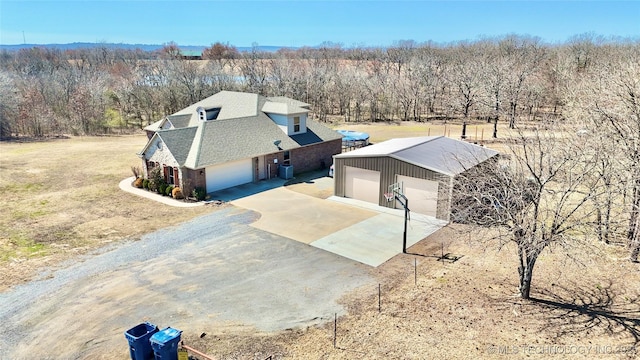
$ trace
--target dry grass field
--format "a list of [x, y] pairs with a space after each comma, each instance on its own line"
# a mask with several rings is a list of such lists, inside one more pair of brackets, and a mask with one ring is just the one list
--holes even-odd
[[[361, 288], [342, 299], [349, 313], [339, 319], [335, 346], [333, 321], [322, 326], [297, 329], [276, 333], [259, 333], [243, 327], [211, 328], [203, 339], [196, 334], [183, 333], [185, 342], [219, 359], [304, 359], [353, 359], [506, 358], [637, 358], [640, 353], [640, 268], [627, 260], [627, 251], [620, 247], [595, 247], [587, 252], [577, 253], [571, 258], [553, 248], [543, 252], [536, 266], [532, 292], [537, 301], [522, 301], [517, 298], [517, 279], [515, 249], [508, 246], [499, 252], [491, 243], [478, 243], [474, 229], [449, 226], [409, 249], [412, 254], [399, 255], [371, 272], [379, 279], [381, 293], [379, 309], [378, 286]], [[0, 222], [0, 291], [34, 278], [43, 267], [56, 265], [106, 245], [135, 239], [148, 232], [182, 222], [215, 209], [207, 206], [192, 208], [173, 208], [120, 191], [118, 182], [132, 175], [130, 167], [140, 165], [136, 154], [147, 140], [143, 133], [133, 136], [75, 138], [26, 143], [0, 142], [0, 193], [4, 212]], [[461, 127], [429, 123], [404, 123], [398, 124], [340, 124], [334, 128], [369, 132], [373, 143], [395, 137], [443, 135], [459, 138]], [[469, 125], [468, 134], [473, 138], [477, 130], [488, 140], [491, 134], [491, 124], [479, 123]], [[463, 257], [455, 263], [443, 263], [435, 259], [443, 250]]]
[[125, 240], [133, 240], [150, 231], [179, 223], [212, 210], [207, 207], [185, 208], [175, 208], [137, 197], [121, 191], [117, 184], [123, 179], [132, 176], [131, 166], [141, 166], [136, 154], [146, 142], [146, 136], [142, 133], [132, 136], [72, 138], [23, 143], [13, 142], [0, 142], [0, 193], [3, 215], [0, 219], [0, 290], [33, 278], [41, 267], [53, 265], [108, 244]]

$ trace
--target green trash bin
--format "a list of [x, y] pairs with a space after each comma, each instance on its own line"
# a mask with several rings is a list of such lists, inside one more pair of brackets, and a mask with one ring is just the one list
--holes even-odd
[[147, 323], [142, 323], [126, 331], [125, 334], [129, 344], [130, 356], [132, 360], [150, 360], [154, 358], [153, 350], [150, 344], [150, 339], [153, 334], [157, 333], [159, 329], [156, 325], [146, 322]]
[[150, 339], [150, 343], [154, 353], [155, 360], [178, 360], [178, 345], [180, 341], [182, 331], [171, 327], [167, 327], [153, 334]]

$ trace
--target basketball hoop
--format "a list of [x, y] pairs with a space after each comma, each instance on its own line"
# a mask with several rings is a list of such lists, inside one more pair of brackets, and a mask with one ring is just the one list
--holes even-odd
[[394, 198], [394, 193], [384, 193], [385, 199], [386, 197], [387, 202], [391, 202]]

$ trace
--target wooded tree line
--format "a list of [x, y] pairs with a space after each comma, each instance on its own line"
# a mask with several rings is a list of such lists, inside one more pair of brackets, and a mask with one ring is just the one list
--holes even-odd
[[[534, 266], [540, 254], [547, 249], [586, 249], [593, 246], [595, 241], [626, 244], [630, 251], [630, 260], [637, 263], [640, 249], [640, 48], [637, 44], [597, 45], [581, 41], [550, 50], [542, 62], [545, 84], [541, 116], [534, 116], [529, 128], [519, 127], [513, 121], [523, 121], [522, 111], [527, 112], [527, 107], [513, 107], [526, 91], [512, 91], [505, 115], [510, 127], [515, 129], [510, 135], [507, 149], [499, 161], [488, 162], [458, 178], [454, 193], [454, 221], [483, 226], [494, 232], [501, 245], [511, 241], [517, 249], [520, 296], [529, 299]], [[515, 83], [525, 82], [533, 73], [523, 72]], [[527, 95], [521, 103], [528, 104]]]
[[[3, 137], [14, 135], [39, 136], [64, 133], [90, 135], [142, 127], [221, 90], [249, 91], [269, 96], [283, 95], [310, 103], [315, 116], [324, 122], [333, 116], [345, 121], [427, 120], [464, 121], [480, 119], [497, 123], [505, 120], [514, 129], [518, 121], [548, 118], [583, 121], [573, 117], [576, 107], [586, 106], [604, 79], [625, 76], [619, 70], [625, 63], [637, 61], [640, 44], [636, 41], [605, 41], [592, 35], [580, 35], [561, 45], [547, 45], [535, 37], [511, 36], [444, 45], [420, 44], [413, 41], [401, 41], [388, 48], [342, 48], [339, 44], [326, 43], [316, 48], [282, 49], [274, 53], [261, 52], [257, 46], [250, 51], [241, 53], [232, 45], [217, 43], [203, 51], [203, 60], [184, 60], [176, 43], [169, 43], [156, 53], [100, 47], [64, 51], [44, 48], [34, 48], [0, 54], [0, 93], [2, 100], [0, 111], [0, 130]], [[493, 136], [498, 136], [496, 125]]]

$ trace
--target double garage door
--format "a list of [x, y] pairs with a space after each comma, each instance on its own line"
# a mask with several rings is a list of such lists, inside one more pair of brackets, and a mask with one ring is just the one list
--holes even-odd
[[206, 190], [208, 193], [251, 182], [253, 181], [253, 167], [251, 158], [244, 160], [236, 161], [212, 167], [206, 168]]
[[[435, 217], [437, 213], [438, 187], [438, 183], [434, 181], [399, 175], [397, 175], [397, 181], [403, 183], [403, 192], [409, 201], [409, 208], [413, 212]], [[381, 193], [380, 184], [380, 172], [352, 167], [345, 166], [345, 197], [361, 200], [376, 204], [378, 205]], [[402, 208], [402, 205], [396, 201], [396, 208]], [[383, 192], [387, 192], [385, 188]]]

